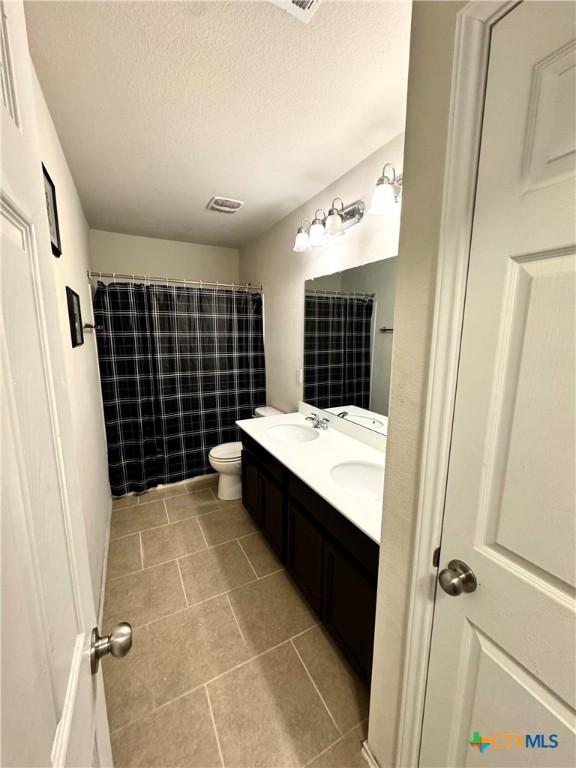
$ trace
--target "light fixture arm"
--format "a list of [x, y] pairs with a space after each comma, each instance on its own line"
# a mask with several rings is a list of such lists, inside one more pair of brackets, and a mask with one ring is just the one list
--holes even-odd
[[[386, 182], [393, 185], [397, 185], [397, 177], [395, 169], [392, 163], [387, 163], [383, 166], [382, 173], [377, 182], [377, 185], [381, 184]], [[392, 176], [391, 177], [387, 175], [386, 170], [388, 168], [390, 168], [392, 172]]]

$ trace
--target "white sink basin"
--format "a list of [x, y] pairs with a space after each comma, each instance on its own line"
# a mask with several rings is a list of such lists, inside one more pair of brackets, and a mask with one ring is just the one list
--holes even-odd
[[380, 429], [385, 425], [380, 421], [371, 417], [353, 414], [350, 414], [343, 418], [347, 420], [362, 426], [370, 427], [374, 429]]
[[382, 498], [384, 477], [384, 467], [378, 464], [369, 462], [351, 461], [337, 464], [331, 468], [331, 476], [334, 481], [353, 495], [362, 498], [366, 498], [377, 500]]
[[301, 443], [316, 440], [319, 436], [318, 430], [312, 427], [294, 424], [280, 424], [270, 428], [266, 431], [271, 437], [279, 441], [286, 442]]

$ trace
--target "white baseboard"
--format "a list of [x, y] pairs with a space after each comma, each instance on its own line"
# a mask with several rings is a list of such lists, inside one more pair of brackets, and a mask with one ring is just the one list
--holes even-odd
[[380, 768], [379, 764], [375, 758], [370, 748], [367, 740], [364, 740], [362, 744], [362, 754], [368, 765], [372, 768]]

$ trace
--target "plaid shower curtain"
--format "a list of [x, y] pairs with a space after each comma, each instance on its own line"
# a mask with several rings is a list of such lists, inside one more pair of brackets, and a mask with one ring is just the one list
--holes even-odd
[[374, 303], [372, 297], [362, 297], [314, 294], [305, 294], [304, 386], [304, 401], [322, 409], [340, 406], [354, 405], [368, 409], [370, 405], [371, 365], [371, 322]]
[[239, 290], [119, 283], [105, 285], [99, 282], [94, 298], [95, 323], [102, 328], [97, 333], [98, 351], [108, 449], [109, 476], [113, 496], [122, 495], [131, 491], [140, 492], [157, 485], [176, 482], [212, 471], [208, 461], [208, 451], [218, 443], [239, 440], [235, 420], [252, 417], [254, 408], [266, 402], [261, 294]]

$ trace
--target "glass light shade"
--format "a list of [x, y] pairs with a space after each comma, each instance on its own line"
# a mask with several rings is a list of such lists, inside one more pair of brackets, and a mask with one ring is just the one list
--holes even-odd
[[373, 215], [384, 215], [394, 211], [396, 203], [396, 199], [394, 189], [392, 184], [386, 180], [377, 185], [374, 190], [371, 203], [371, 206], [368, 212]]
[[325, 240], [325, 229], [324, 224], [320, 221], [315, 220], [315, 223], [312, 223], [309, 234], [309, 242], [311, 246], [317, 246], [323, 244]]
[[303, 229], [299, 229], [297, 234], [295, 240], [293, 251], [298, 252], [303, 252], [308, 250], [310, 246], [308, 233]]
[[325, 229], [326, 235], [330, 237], [339, 237], [344, 236], [345, 232], [343, 225], [342, 219], [338, 212], [331, 212], [326, 220]]

